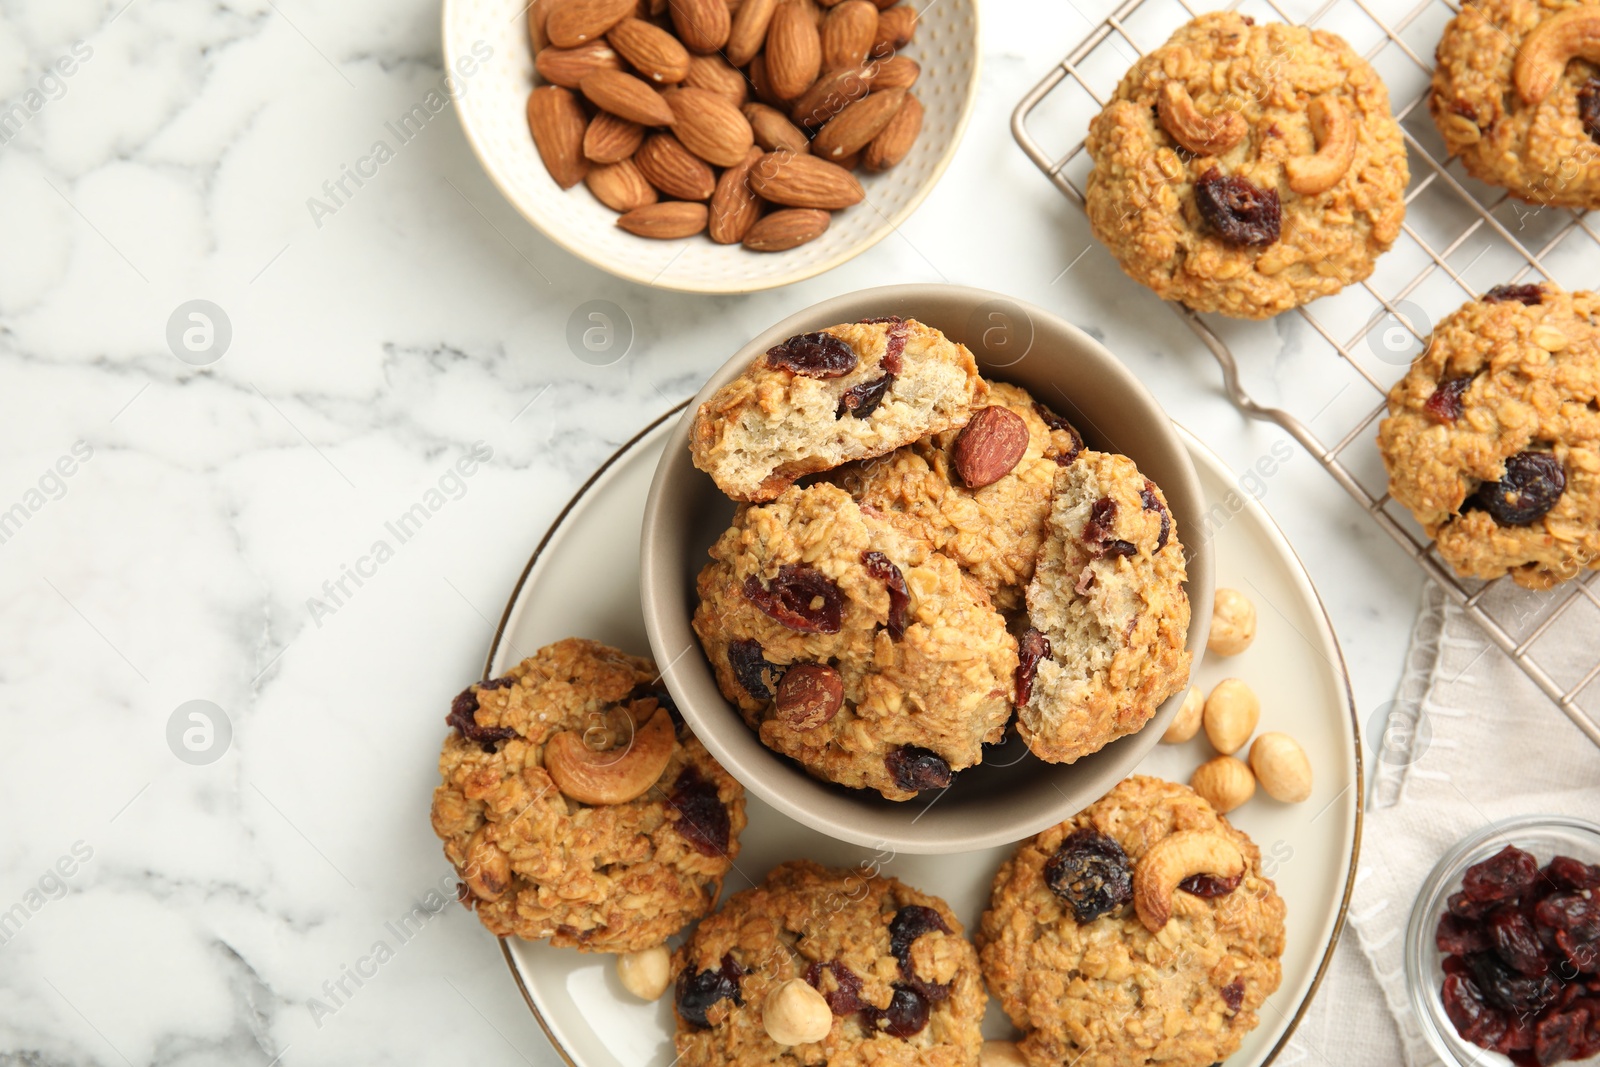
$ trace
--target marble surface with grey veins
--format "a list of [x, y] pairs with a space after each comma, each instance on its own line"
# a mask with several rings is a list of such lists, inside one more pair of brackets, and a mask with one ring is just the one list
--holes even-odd
[[[385, 126], [440, 89], [439, 6], [431, 0], [0, 0], [0, 545], [0, 1065], [558, 1063], [507, 975], [496, 945], [450, 897], [455, 883], [426, 820], [447, 700], [474, 676], [507, 593], [540, 534], [582, 479], [645, 423], [684, 398], [747, 337], [798, 308], [841, 292], [889, 282], [946, 281], [986, 287], [1054, 309], [1112, 346], [1177, 418], [1243, 473], [1285, 437], [1241, 418], [1220, 393], [1217, 369], [1177, 318], [1121, 275], [1084, 223], [1017, 150], [1007, 126], [1013, 104], [1111, 5], [985, 2], [984, 68], [976, 115], [949, 174], [900, 231], [854, 262], [801, 285], [748, 297], [698, 298], [627, 285], [566, 255], [521, 221], [484, 178], [447, 103], [403, 144]], [[1248, 480], [1304, 557], [1344, 642], [1364, 720], [1393, 696], [1420, 577], [1303, 451], [1268, 476]], [[1307, 413], [1341, 414], [1302, 320], [1257, 325], [1247, 372], [1258, 393]], [[596, 367], [568, 347], [568, 317], [592, 299], [621, 307], [635, 338], [625, 359]], [[381, 140], [393, 150], [330, 212], [324, 189]]]

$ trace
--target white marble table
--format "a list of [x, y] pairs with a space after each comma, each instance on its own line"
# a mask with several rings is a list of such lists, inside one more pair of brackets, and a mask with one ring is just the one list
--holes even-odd
[[[452, 113], [443, 112], [334, 215], [314, 220], [305, 203], [441, 78], [435, 1], [4, 0], [0, 5], [0, 99], [21, 104], [0, 147], [0, 486], [3, 655], [0, 696], [0, 1064], [557, 1063], [507, 975], [495, 944], [460, 907], [431, 907], [454, 882], [426, 821], [446, 701], [478, 670], [494, 618], [538, 535], [589, 471], [647, 421], [684, 397], [749, 334], [797, 308], [848, 289], [896, 281], [941, 280], [985, 286], [1052, 308], [1104, 338], [1174, 413], [1242, 471], [1282, 437], [1241, 419], [1219, 393], [1217, 372], [1176, 318], [1127, 280], [1010, 140], [1012, 105], [1108, 5], [989, 2], [979, 110], [952, 169], [902, 232], [844, 268], [789, 289], [743, 298], [699, 299], [627, 285], [570, 258], [523, 224], [482, 177]], [[1343, 639], [1364, 718], [1392, 695], [1421, 579], [1309, 458], [1299, 452], [1266, 486], [1266, 502], [1307, 561]], [[633, 351], [614, 367], [582, 363], [564, 341], [568, 313], [591, 298], [620, 304], [637, 330]], [[232, 325], [226, 354], [203, 368], [179, 361], [168, 347], [169, 318], [191, 300], [214, 302]], [[207, 763], [176, 758], [194, 700], [221, 708]], [[403, 542], [385, 527], [420, 502], [438, 505]], [[1273, 366], [1256, 383], [1267, 394], [1295, 397], [1295, 375]], [[474, 447], [489, 457], [464, 478], [450, 472]], [[391, 925], [422, 903], [424, 918], [402, 939]], [[379, 538], [395, 550], [367, 559]]]

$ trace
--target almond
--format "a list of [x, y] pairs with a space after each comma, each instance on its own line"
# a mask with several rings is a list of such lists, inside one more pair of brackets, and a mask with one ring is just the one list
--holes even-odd
[[902, 105], [887, 125], [864, 149], [861, 164], [869, 171], [882, 171], [900, 162], [910, 150], [919, 135], [923, 120], [924, 110], [914, 93], [906, 92]]
[[618, 212], [627, 212], [639, 207], [658, 202], [658, 195], [631, 159], [625, 159], [615, 163], [596, 166], [590, 169], [585, 182], [591, 193], [606, 206]]
[[621, 70], [621, 59], [603, 39], [573, 48], [548, 47], [537, 53], [535, 60], [535, 68], [541, 78], [552, 84], [572, 89], [578, 88], [583, 77], [596, 70]]
[[881, 11], [895, 6], [900, 0], [873, 0], [877, 8]]
[[703, 54], [718, 51], [727, 41], [731, 26], [731, 17], [724, 0], [669, 0], [668, 8], [679, 39], [690, 51]]
[[545, 28], [549, 12], [554, 5], [554, 0], [533, 0], [528, 9], [529, 37], [532, 52], [536, 55], [550, 44]]
[[720, 244], [738, 244], [761, 214], [761, 202], [749, 185], [748, 176], [750, 169], [763, 154], [760, 149], [751, 147], [743, 161], [724, 170], [717, 180], [716, 188], [710, 200], [708, 235], [713, 242]]
[[897, 88], [907, 89], [914, 85], [920, 74], [920, 64], [908, 56], [896, 55], [878, 62], [871, 78], [871, 87], [874, 92]]
[[552, 45], [565, 48], [575, 47], [600, 37], [613, 26], [634, 12], [637, 0], [563, 0], [549, 11], [545, 24], [545, 32]]
[[860, 202], [865, 195], [858, 181], [845, 169], [810, 155], [802, 155], [786, 151], [766, 153], [751, 170], [750, 184], [763, 199], [785, 206], [837, 210]]
[[725, 98], [736, 107], [742, 106], [748, 96], [749, 83], [743, 74], [717, 55], [696, 55], [691, 58], [688, 71], [683, 81], [684, 86], [707, 90]]
[[634, 156], [634, 162], [651, 185], [668, 195], [679, 199], [695, 201], [707, 199], [715, 189], [716, 179], [710, 167], [690, 152], [671, 133], [656, 133], [646, 139]]
[[580, 81], [580, 88], [585, 96], [598, 107], [615, 115], [648, 126], [670, 126], [674, 118], [672, 110], [660, 94], [639, 78], [618, 71], [598, 70], [585, 75]]
[[855, 170], [859, 165], [864, 151], [859, 149], [838, 158], [830, 160], [830, 161], [847, 170]]
[[746, 68], [749, 81], [757, 99], [774, 107], [784, 106], [786, 102], [773, 89], [767, 73], [765, 54], [757, 54]]
[[639, 147], [643, 139], [643, 129], [639, 124], [600, 110], [590, 122], [583, 140], [583, 155], [595, 164], [613, 164], [631, 157]]
[[878, 18], [877, 30], [871, 46], [871, 56], [885, 58], [907, 45], [913, 39], [917, 17], [916, 10], [902, 4], [880, 11]]
[[743, 107], [742, 112], [752, 128], [756, 144], [768, 151], [785, 149], [802, 154], [809, 153], [810, 143], [804, 133], [775, 108], [758, 102], [750, 102]]
[[703, 89], [687, 87], [673, 90], [665, 97], [675, 116], [673, 132], [684, 147], [707, 162], [720, 166], [733, 166], [741, 162], [754, 142], [753, 132], [748, 122], [737, 107], [721, 96]]
[[640, 75], [654, 84], [670, 84], [682, 81], [689, 69], [689, 53], [678, 40], [664, 29], [637, 18], [626, 18], [607, 31], [606, 38], [617, 53], [635, 68]]
[[821, 32], [822, 68], [828, 70], [857, 66], [865, 61], [877, 34], [879, 14], [875, 5], [868, 0], [846, 0], [827, 13]]
[[527, 101], [527, 121], [537, 149], [549, 173], [562, 189], [569, 188], [581, 181], [587, 172], [589, 164], [582, 154], [582, 145], [587, 119], [577, 98], [570, 90], [556, 86], [541, 86], [532, 90]]
[[800, 0], [782, 0], [772, 17], [768, 32], [765, 53], [767, 73], [774, 92], [785, 99], [796, 98], [815, 82], [821, 67], [821, 39], [813, 17]]
[[836, 668], [820, 663], [803, 663], [788, 668], [778, 685], [775, 696], [775, 716], [785, 725], [794, 730], [810, 730], [825, 724], [835, 716], [843, 702], [843, 680]]
[[790, 109], [790, 118], [801, 126], [812, 128], [820, 127], [852, 102], [866, 96], [870, 89], [874, 65], [870, 63], [862, 66], [831, 71], [823, 75], [801, 96], [795, 100]]
[[1029, 428], [1021, 416], [1003, 406], [990, 406], [979, 410], [959, 433], [949, 453], [952, 466], [968, 488], [979, 489], [992, 484], [1013, 470], [1026, 453], [1030, 438]]
[[771, 19], [779, 0], [743, 0], [737, 11], [732, 17], [730, 32], [724, 50], [724, 55], [729, 63], [740, 68], [749, 63], [760, 50], [765, 42]]
[[766, 215], [758, 220], [746, 231], [743, 241], [744, 247], [752, 251], [765, 252], [784, 251], [813, 240], [827, 230], [832, 216], [828, 211], [813, 209], [784, 209]]
[[617, 223], [619, 228], [638, 236], [656, 239], [674, 239], [688, 237], [703, 231], [707, 226], [708, 210], [705, 204], [676, 201], [665, 201], [638, 207], [619, 216]]
[[812, 153], [821, 158], [836, 162], [860, 150], [882, 131], [894, 117], [902, 105], [905, 97], [905, 90], [896, 89], [883, 92], [874, 92], [863, 98], [850, 104], [836, 116], [825, 124], [812, 140]]

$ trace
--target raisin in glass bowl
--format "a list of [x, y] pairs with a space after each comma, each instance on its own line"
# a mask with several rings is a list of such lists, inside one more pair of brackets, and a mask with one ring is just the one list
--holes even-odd
[[[1493, 917], [1498, 911], [1502, 920], [1518, 909], [1533, 919], [1535, 898], [1583, 896], [1584, 890], [1551, 885], [1545, 872], [1556, 857], [1567, 857], [1584, 865], [1600, 865], [1600, 826], [1578, 818], [1546, 815], [1515, 818], [1492, 824], [1462, 840], [1439, 861], [1424, 883], [1412, 911], [1406, 932], [1405, 963], [1410, 1002], [1425, 1036], [1443, 1063], [1490, 1067], [1539, 1062], [1532, 1046], [1504, 1053], [1485, 1048], [1461, 1035], [1447, 1010], [1445, 985], [1451, 979], [1456, 1015], [1477, 1014], [1478, 1037], [1492, 1039], [1498, 1026], [1524, 1027], [1526, 1040], [1506, 1036], [1498, 1045], [1531, 1045], [1542, 1022], [1545, 1026], [1538, 1051], [1556, 1053], [1562, 1024], [1563, 1003], [1600, 1002], [1600, 980], [1600, 974], [1576, 972], [1565, 962], [1551, 930], [1536, 922], [1521, 931]], [[1535, 886], [1505, 904], [1479, 903], [1482, 920], [1450, 920], [1449, 939], [1463, 950], [1455, 955], [1440, 949], [1440, 918], [1448, 913], [1477, 914], [1463, 880], [1473, 878], [1482, 897], [1494, 896], [1497, 882], [1517, 878], [1508, 845], [1531, 854], [1539, 870]], [[1558, 1062], [1600, 1064], [1600, 1057], [1579, 1039], [1570, 1053]], [[1508, 997], [1533, 998], [1536, 1002], [1519, 1011], [1496, 1006], [1493, 1001]], [[1543, 950], [1555, 964], [1547, 971], [1536, 958]], [[1486, 983], [1490, 992], [1475, 998]], [[1600, 888], [1591, 893], [1600, 905]], [[1523, 972], [1544, 972], [1535, 979]]]

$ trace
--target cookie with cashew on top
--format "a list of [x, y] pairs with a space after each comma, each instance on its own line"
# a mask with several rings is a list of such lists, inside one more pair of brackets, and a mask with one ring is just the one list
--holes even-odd
[[1513, 196], [1533, 204], [1586, 210], [1600, 207], [1600, 5], [1579, 0], [1473, 0], [1448, 24], [1438, 46], [1429, 107], [1450, 154], [1461, 158], [1467, 172], [1479, 180], [1507, 189]]
[[1391, 113], [1387, 90], [1375, 70], [1335, 33], [1281, 24], [1259, 24], [1233, 11], [1200, 15], [1135, 64], [1090, 127], [1087, 147], [1094, 164], [1085, 190], [1092, 229], [1128, 274], [1165, 298], [1199, 310], [1252, 319], [1269, 317], [1367, 278], [1401, 232], [1408, 173], [1403, 136]]
[[825, 1064], [848, 1067], [977, 1067], [982, 1040], [980, 1026], [987, 1003], [975, 951], [947, 903], [890, 878], [860, 869], [830, 869], [804, 859], [779, 865], [756, 887], [733, 895], [714, 915], [701, 922], [673, 959], [677, 1062], [683, 1067], [794, 1067]]
[[997, 875], [976, 939], [988, 988], [1023, 1035], [1016, 1048], [1031, 1067], [1073, 1064], [1077, 1067], [1205, 1067], [1227, 1059], [1258, 1024], [1258, 1009], [1280, 984], [1286, 907], [1262, 868], [1259, 848], [1187, 786], [1135, 775], [1074, 818], [1023, 842]]
[[652, 662], [589, 640], [569, 638], [541, 649], [501, 677], [473, 685], [456, 697], [446, 720], [451, 728], [440, 757], [441, 782], [432, 796], [432, 825], [462, 880], [462, 900], [493, 933], [601, 952], [633, 952], [657, 946], [711, 909], [739, 849], [739, 835], [746, 823], [743, 788], [719, 766], [680, 720]]

